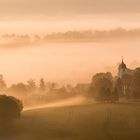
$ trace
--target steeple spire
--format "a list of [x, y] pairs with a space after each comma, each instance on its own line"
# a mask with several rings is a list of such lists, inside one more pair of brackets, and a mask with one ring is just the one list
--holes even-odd
[[124, 63], [123, 56], [122, 57], [122, 65]]
[[127, 67], [125, 63], [124, 62], [123, 55], [122, 58], [122, 62], [119, 66], [119, 77], [122, 78], [126, 73], [127, 75]]

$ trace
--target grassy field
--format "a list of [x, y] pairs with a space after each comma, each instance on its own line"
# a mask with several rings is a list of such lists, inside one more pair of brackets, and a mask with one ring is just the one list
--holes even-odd
[[12, 128], [12, 132], [6, 135], [6, 137], [2, 136], [0, 140], [9, 140], [7, 139], [14, 140], [140, 140], [140, 103], [138, 102], [135, 103], [131, 102], [128, 103], [126, 101], [125, 103], [111, 104], [104, 104], [100, 103], [96, 104], [81, 105], [66, 107], [46, 108], [27, 111], [23, 112], [21, 118]]

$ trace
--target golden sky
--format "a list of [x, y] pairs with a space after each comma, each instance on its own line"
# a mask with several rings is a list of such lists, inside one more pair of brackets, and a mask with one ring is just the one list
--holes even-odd
[[[90, 79], [94, 73], [102, 71], [108, 71], [117, 72], [117, 66], [121, 59], [122, 54], [126, 61], [127, 65], [133, 68], [139, 65], [140, 60], [139, 56], [140, 48], [139, 50], [140, 43], [132, 40], [128, 40], [131, 42], [126, 41], [101, 43], [97, 44], [95, 43], [87, 44], [83, 43], [67, 44], [40, 44], [40, 46], [28, 46], [15, 48], [8, 50], [3, 50], [3, 47], [0, 53], [0, 73], [4, 74], [8, 83], [10, 83], [22, 81], [26, 81], [30, 78], [38, 79], [42, 77], [50, 81], [58, 81], [64, 83], [70, 83], [90, 81]], [[0, 34], [11, 33], [16, 33], [20, 34], [24, 33], [29, 34], [44, 34], [52, 32], [61, 32], [69, 30], [73, 30], [106, 29], [110, 29], [119, 27], [126, 28], [140, 28], [140, 0], [0, 0]]]
[[0, 0], [0, 12], [2, 16], [18, 16], [27, 15], [25, 16], [34, 15], [44, 15], [48, 16], [53, 15], [51, 16], [62, 14], [60, 15], [75, 14], [86, 14], [105, 13], [139, 13], [140, 11], [139, 7], [140, 1], [138, 0]]
[[15, 32], [20, 33], [36, 33], [43, 34], [41, 33], [60, 31], [73, 30], [98, 29], [122, 27], [127, 28], [135, 28], [139, 27], [140, 23], [140, 7], [139, 9], [140, 1], [138, 0], [0, 0], [0, 29], [2, 34], [6, 32], [11, 33]]

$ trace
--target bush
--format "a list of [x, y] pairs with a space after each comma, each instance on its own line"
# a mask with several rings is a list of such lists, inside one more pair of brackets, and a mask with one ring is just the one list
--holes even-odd
[[0, 119], [3, 120], [1, 119], [6, 119], [10, 120], [19, 118], [20, 116], [20, 114], [23, 108], [23, 106], [22, 102], [14, 97], [10, 96], [2, 95], [0, 95]]

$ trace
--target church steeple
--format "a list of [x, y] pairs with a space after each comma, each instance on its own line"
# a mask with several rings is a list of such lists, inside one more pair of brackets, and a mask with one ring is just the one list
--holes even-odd
[[124, 64], [124, 60], [122, 55], [122, 64]]
[[127, 72], [127, 67], [125, 63], [124, 62], [123, 55], [122, 57], [122, 62], [119, 66], [119, 77], [122, 78]]

